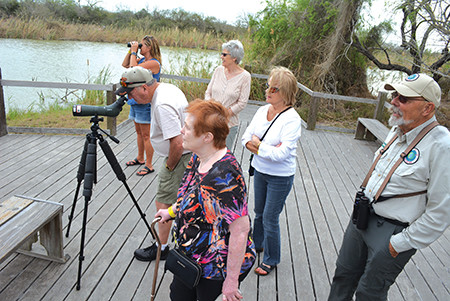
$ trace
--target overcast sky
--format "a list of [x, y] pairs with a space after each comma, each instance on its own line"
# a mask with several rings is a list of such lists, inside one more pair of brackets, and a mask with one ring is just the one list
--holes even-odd
[[[171, 0], [149, 1], [151, 0], [137, 1], [109, 0], [99, 0], [96, 5], [104, 8], [109, 11], [116, 11], [117, 8], [128, 9], [132, 11], [138, 11], [145, 7], [151, 11], [156, 8], [156, 9], [160, 10], [181, 8], [186, 11], [202, 14], [205, 16], [211, 16], [223, 21], [233, 24], [240, 16], [248, 14], [254, 14], [265, 7], [265, 0], [225, 0], [221, 1], [207, 0]], [[81, 0], [81, 4], [85, 4], [89, 1]]]

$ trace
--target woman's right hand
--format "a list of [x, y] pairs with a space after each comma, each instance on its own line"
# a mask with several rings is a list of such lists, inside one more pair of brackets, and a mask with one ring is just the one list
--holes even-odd
[[155, 214], [155, 218], [160, 217], [161, 217], [160, 223], [165, 223], [170, 220], [171, 220], [171, 217], [168, 211], [168, 209], [159, 209], [159, 211]]
[[137, 41], [133, 41], [129, 43], [131, 44], [131, 47], [130, 48], [131, 52], [136, 52], [137, 54], [139, 43]]
[[254, 154], [257, 154], [258, 152], [258, 147], [255, 146], [253, 141], [252, 140], [248, 141], [245, 145], [245, 146], [248, 150]]

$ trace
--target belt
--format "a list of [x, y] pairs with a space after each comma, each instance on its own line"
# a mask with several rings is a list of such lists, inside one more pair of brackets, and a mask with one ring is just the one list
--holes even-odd
[[408, 227], [409, 225], [409, 223], [405, 223], [397, 220], [384, 217], [377, 214], [375, 212], [372, 206], [370, 209], [370, 213], [377, 217], [378, 218], [388, 222], [395, 225], [400, 226], [404, 228]]

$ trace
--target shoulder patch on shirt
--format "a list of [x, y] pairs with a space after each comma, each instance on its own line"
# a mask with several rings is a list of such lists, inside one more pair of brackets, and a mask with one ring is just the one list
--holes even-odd
[[417, 148], [413, 148], [405, 158], [404, 156], [404, 162], [407, 164], [413, 164], [417, 162], [420, 156], [420, 152]]

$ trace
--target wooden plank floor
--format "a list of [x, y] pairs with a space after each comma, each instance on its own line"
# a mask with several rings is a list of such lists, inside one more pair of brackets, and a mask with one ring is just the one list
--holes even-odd
[[[246, 300], [326, 300], [344, 230], [349, 220], [353, 197], [368, 169], [374, 152], [378, 148], [378, 143], [355, 140], [351, 134], [317, 130], [311, 131], [303, 130], [297, 153], [298, 167], [293, 188], [280, 219], [282, 238], [282, 261], [275, 271], [267, 277], [258, 277], [252, 272], [240, 286]], [[72, 258], [65, 264], [53, 263], [19, 254], [12, 255], [0, 265], [0, 300], [149, 300], [155, 263], [148, 264], [134, 260], [132, 254], [136, 248], [149, 245], [152, 241], [150, 236], [122, 182], [117, 179], [101, 150], [98, 150], [98, 182], [93, 191], [93, 195], [88, 207], [88, 219], [81, 287], [78, 292], [75, 287], [77, 276], [84, 199], [81, 195], [76, 204], [75, 215], [68, 238], [64, 237], [65, 252]], [[84, 136], [8, 135], [0, 138], [0, 202], [16, 194], [62, 203], [64, 207], [63, 223], [66, 231], [77, 182], [76, 177], [79, 161], [85, 140]], [[448, 232], [430, 247], [418, 252], [408, 264], [391, 289], [389, 295], [389, 300], [450, 300], [450, 236]], [[128, 184], [150, 223], [155, 212], [154, 201], [158, 178], [157, 172], [141, 178], [135, 175], [139, 167], [126, 167], [124, 171]], [[118, 134], [119, 145], [108, 140], [121, 166], [136, 155], [135, 131], [131, 123], [119, 126]], [[253, 182], [247, 175], [249, 155], [238, 142], [233, 149], [245, 172], [249, 191], [249, 206], [253, 208]], [[250, 104], [242, 114], [239, 135], [243, 133], [257, 107]], [[168, 300], [168, 288], [172, 276], [166, 273], [156, 300]], [[161, 165], [161, 158], [155, 155], [154, 164], [157, 170]], [[158, 272], [159, 280], [163, 273], [163, 261]], [[86, 117], [86, 129], [90, 122]]]

